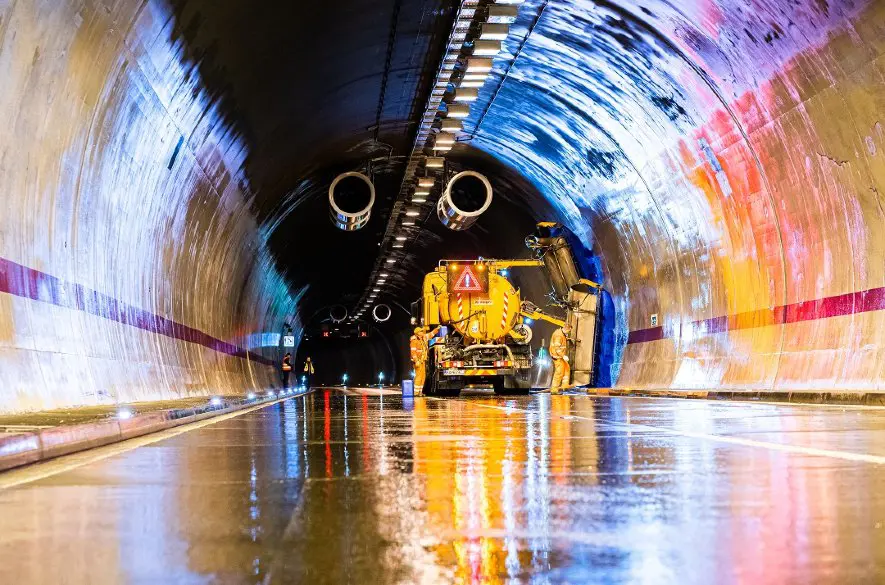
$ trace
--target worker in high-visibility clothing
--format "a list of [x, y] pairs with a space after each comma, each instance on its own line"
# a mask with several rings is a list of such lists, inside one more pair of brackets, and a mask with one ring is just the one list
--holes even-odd
[[561, 392], [563, 388], [570, 386], [570, 367], [568, 361], [568, 352], [569, 336], [571, 332], [571, 326], [567, 323], [554, 332], [551, 338], [549, 352], [554, 364], [554, 370], [552, 383], [550, 391], [553, 394]]
[[304, 374], [303, 379], [305, 387], [309, 390], [314, 371], [314, 365], [309, 356], [306, 359], [303, 370]]
[[428, 333], [425, 327], [417, 327], [410, 339], [410, 357], [415, 371], [414, 386], [414, 395], [422, 395], [426, 376], [426, 364], [428, 353], [428, 342], [438, 333], [439, 327]]

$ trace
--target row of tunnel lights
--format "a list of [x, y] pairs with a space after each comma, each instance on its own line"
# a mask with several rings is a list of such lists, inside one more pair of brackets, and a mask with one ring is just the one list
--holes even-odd
[[[478, 99], [479, 91], [493, 71], [493, 60], [503, 49], [502, 42], [508, 37], [510, 26], [517, 19], [518, 7], [526, 0], [495, 0], [493, 4], [489, 5], [485, 22], [481, 24], [479, 35], [474, 41], [471, 55], [467, 58], [462, 77], [457, 81], [451, 104], [447, 102], [440, 129], [431, 148], [435, 154], [445, 153], [451, 150], [457, 141], [458, 134], [463, 130], [463, 120], [470, 115], [470, 104]], [[416, 205], [426, 204], [435, 184], [435, 177], [426, 175], [419, 177], [412, 193], [411, 204]], [[360, 319], [368, 308], [374, 303], [390, 275], [388, 272], [380, 272], [371, 290], [352, 320]], [[445, 158], [438, 156], [427, 156], [425, 160], [425, 172], [444, 170]], [[405, 217], [400, 224], [401, 228], [414, 227], [421, 212], [413, 207], [405, 210]], [[393, 249], [403, 249], [409, 237], [404, 229], [394, 237]], [[470, 27], [476, 11], [470, 11], [463, 20], [456, 21], [455, 29]], [[452, 81], [450, 77], [444, 79], [438, 77], [434, 90], [445, 90]], [[387, 257], [385, 261], [385, 267], [397, 263], [397, 258]], [[452, 68], [457, 60], [451, 63]]]

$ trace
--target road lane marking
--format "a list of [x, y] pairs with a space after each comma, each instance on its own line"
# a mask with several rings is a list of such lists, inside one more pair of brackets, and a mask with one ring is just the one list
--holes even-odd
[[305, 396], [311, 392], [283, 398], [267, 403], [175, 427], [147, 435], [76, 453], [0, 473], [0, 491], [12, 488], [44, 479], [94, 463], [195, 430], [277, 404], [289, 399]]
[[846, 411], [848, 410], [885, 411], [885, 406], [879, 405], [798, 402], [790, 402], [761, 399], [727, 399], [693, 398], [673, 396], [637, 395], [639, 394], [623, 395], [581, 394], [563, 394], [567, 396], [612, 399], [646, 400], [663, 401], [689, 401], [693, 403], [719, 405], [726, 406], [737, 405], [753, 407], [776, 406]]
[[[616, 428], [644, 430], [662, 432], [670, 435], [755, 448], [760, 448], [794, 454], [800, 454], [876, 464], [885, 466], [885, 456], [881, 456], [844, 451], [778, 443], [748, 439], [732, 436], [693, 432], [645, 424], [627, 423], [587, 417], [568, 414], [570, 415], [551, 415], [563, 419], [578, 419], [602, 423]], [[521, 412], [527, 414], [539, 415], [539, 412], [511, 406], [502, 406], [482, 404], [464, 400], [458, 402], [464, 402], [479, 407], [500, 410], [507, 412]], [[591, 398], [577, 395], [575, 398]]]
[[348, 396], [358, 396], [362, 395], [375, 396], [402, 395], [400, 391], [394, 387], [390, 387], [382, 389], [367, 387], [346, 387], [338, 386], [336, 387], [317, 387], [316, 390], [333, 391]]

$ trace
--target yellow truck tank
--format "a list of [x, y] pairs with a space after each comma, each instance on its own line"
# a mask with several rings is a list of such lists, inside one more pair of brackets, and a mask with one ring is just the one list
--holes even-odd
[[447, 262], [424, 278], [422, 295], [425, 323], [430, 326], [441, 325], [449, 326], [474, 343], [502, 343], [519, 320], [521, 300], [519, 291], [505, 278], [491, 268], [491, 264], [480, 261], [472, 261], [467, 263]]

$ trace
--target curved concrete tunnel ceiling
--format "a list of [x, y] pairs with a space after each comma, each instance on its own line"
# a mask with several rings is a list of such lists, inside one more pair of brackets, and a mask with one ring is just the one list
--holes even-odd
[[[262, 388], [274, 383], [280, 333], [287, 322], [299, 337], [303, 318], [327, 304], [354, 302], [368, 283], [409, 150], [454, 17], [453, 2], [409, 0], [300, 3], [125, 0], [112, 5], [86, 0], [41, 0], [0, 7], [0, 108], [8, 122], [0, 143], [5, 204], [0, 226], [0, 411]], [[431, 218], [404, 264], [415, 271], [389, 290], [393, 299], [409, 303], [425, 268], [452, 251], [490, 256], [518, 253], [522, 238], [503, 241], [536, 219], [561, 220], [596, 257], [615, 310], [611, 380], [622, 386], [806, 389], [882, 389], [885, 292], [885, 174], [882, 118], [885, 111], [885, 3], [875, 0], [753, 2], [736, 0], [664, 1], [526, 0], [493, 74], [464, 124], [466, 135], [448, 156], [460, 166], [488, 174], [496, 191], [493, 206], [470, 231], [449, 234]], [[340, 172], [359, 170], [371, 160], [379, 198], [365, 230], [343, 234], [328, 221], [327, 184]]]

